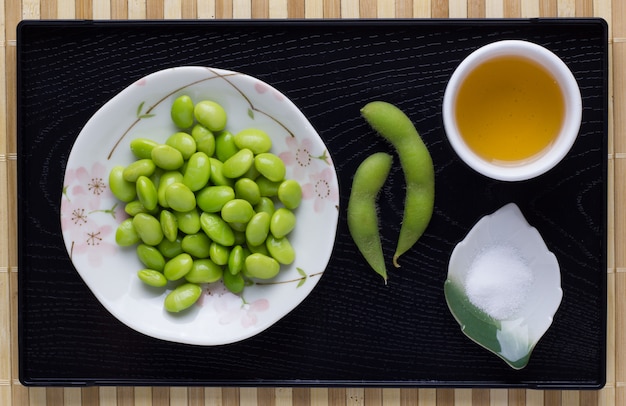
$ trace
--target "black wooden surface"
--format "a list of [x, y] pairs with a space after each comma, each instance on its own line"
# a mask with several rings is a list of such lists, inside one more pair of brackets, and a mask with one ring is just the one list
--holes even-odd
[[[606, 322], [607, 46], [606, 24], [600, 20], [553, 20], [239, 21], [152, 22], [22, 21], [18, 30], [19, 358], [21, 382], [30, 385], [296, 385], [455, 386], [596, 388], [604, 385]], [[238, 71], [258, 77], [285, 93], [301, 108], [325, 141], [338, 169], [341, 208], [335, 249], [326, 272], [310, 296], [290, 314], [262, 334], [239, 343], [214, 347], [191, 346], [162, 341], [139, 334], [116, 320], [96, 300], [73, 267], [63, 245], [59, 216], [64, 168], [74, 140], [89, 117], [110, 98], [140, 77], [158, 70], [179, 65], [202, 65]], [[531, 181], [512, 183], [494, 182], [471, 171], [457, 158], [444, 136], [440, 109], [446, 83], [457, 64], [476, 47], [501, 39], [525, 39], [544, 45], [563, 59], [577, 78], [583, 97], [583, 121], [579, 138], [567, 158], [552, 171]], [[518, 204], [529, 222], [538, 229], [561, 264], [563, 301], [548, 332], [538, 344], [527, 367], [517, 372], [464, 336], [446, 306], [443, 289], [450, 252], [479, 218], [512, 201]], [[436, 204], [431, 225], [416, 246], [401, 259], [403, 268], [391, 270], [387, 287], [364, 263], [348, 233], [344, 214], [354, 168], [373, 151], [393, 151], [360, 119], [359, 108], [376, 98], [395, 103], [410, 116], [429, 148], [436, 168]], [[403, 210], [403, 175], [396, 161], [380, 199], [385, 255], [391, 256]]]

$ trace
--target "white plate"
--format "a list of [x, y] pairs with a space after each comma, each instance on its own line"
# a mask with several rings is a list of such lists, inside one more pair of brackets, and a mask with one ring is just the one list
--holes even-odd
[[[459, 324], [464, 334], [472, 340], [500, 357], [514, 369], [524, 368], [529, 361], [533, 349], [550, 326], [562, 300], [561, 277], [560, 268], [556, 257], [548, 248], [537, 229], [529, 225], [516, 203], [509, 203], [495, 212], [480, 219], [461, 242], [453, 249], [448, 268], [448, 276], [444, 286], [447, 303], [451, 312]], [[501, 306], [510, 302], [517, 302], [515, 311], [505, 310], [502, 318], [495, 319], [493, 309], [489, 314], [472, 303], [468, 279], [472, 265], [477, 257], [486, 250], [495, 247], [505, 247], [515, 253], [510, 258], [509, 266], [515, 266], [515, 261], [522, 260], [528, 268], [532, 277], [522, 282], [529, 282], [522, 295], [519, 275], [499, 266], [505, 266], [500, 259], [488, 266], [492, 273], [490, 279], [485, 280], [483, 275], [484, 291], [488, 291], [499, 285], [503, 291], [493, 292], [493, 298], [482, 298], [490, 300], [499, 299], [499, 303], [492, 302], [491, 305]], [[507, 297], [503, 297], [503, 293], [507, 293]]]
[[[100, 302], [120, 321], [143, 334], [164, 340], [201, 345], [218, 345], [239, 341], [255, 335], [271, 326], [301, 303], [318, 283], [328, 263], [334, 243], [338, 219], [339, 203], [338, 181], [330, 155], [319, 135], [297, 107], [285, 96], [264, 82], [240, 73], [204, 67], [177, 67], [156, 72], [133, 83], [104, 105], [87, 123], [77, 138], [70, 154], [66, 169], [61, 206], [61, 219], [64, 242], [75, 268]], [[181, 94], [187, 94], [196, 102], [207, 98], [222, 104], [229, 115], [227, 129], [233, 133], [248, 127], [261, 128], [270, 134], [273, 142], [272, 152], [282, 157], [287, 166], [287, 177], [298, 180], [303, 188], [303, 202], [296, 211], [297, 226], [289, 237], [298, 257], [292, 265], [283, 268], [275, 279], [247, 286], [241, 296], [228, 292], [221, 283], [206, 285], [199, 303], [181, 314], [170, 314], [163, 309], [163, 300], [168, 290], [148, 288], [135, 275], [143, 267], [136, 256], [135, 247], [123, 248], [115, 244], [115, 229], [127, 217], [121, 204], [108, 189], [108, 173], [114, 165], [126, 165], [135, 160], [128, 146], [133, 138], [146, 137], [162, 142], [177, 130], [171, 122], [169, 110], [173, 100]]]

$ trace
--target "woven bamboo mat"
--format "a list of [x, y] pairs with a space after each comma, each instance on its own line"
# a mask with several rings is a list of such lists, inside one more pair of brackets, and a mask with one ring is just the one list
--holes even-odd
[[[524, 405], [607, 406], [626, 405], [626, 249], [618, 249], [626, 242], [626, 189], [620, 182], [626, 175], [626, 22], [626, 2], [622, 0], [162, 0], [3, 0], [0, 15], [3, 26], [0, 30], [0, 75], [6, 78], [0, 82], [0, 127], [7, 131], [0, 131], [0, 405], [29, 405], [38, 406], [67, 405], [363, 405], [459, 405], [467, 406], [490, 405], [519, 406]], [[15, 115], [16, 85], [16, 24], [23, 19], [164, 19], [301, 18], [340, 18], [407, 17], [432, 18], [539, 17], [601, 17], [608, 20], [611, 70], [610, 89], [609, 162], [608, 299], [607, 385], [600, 391], [552, 391], [489, 389], [458, 389], [296, 388], [179, 388], [157, 387], [25, 388], [18, 381], [17, 337], [17, 294], [16, 131]]]

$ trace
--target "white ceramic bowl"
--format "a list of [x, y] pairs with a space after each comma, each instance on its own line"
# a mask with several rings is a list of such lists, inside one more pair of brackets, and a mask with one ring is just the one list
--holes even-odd
[[[284, 95], [269, 85], [255, 78], [236, 72], [203, 67], [177, 67], [156, 72], [133, 83], [109, 101], [89, 119], [77, 138], [68, 159], [61, 205], [61, 220], [63, 236], [68, 253], [77, 271], [100, 302], [117, 318], [130, 327], [144, 334], [165, 340], [200, 345], [217, 345], [239, 341], [259, 333], [274, 324], [304, 300], [321, 278], [329, 260], [334, 243], [338, 219], [339, 201], [338, 181], [332, 160], [325, 145], [315, 130], [299, 109]], [[247, 286], [241, 296], [230, 293], [221, 282], [204, 286], [203, 294], [197, 305], [179, 314], [171, 314], [163, 309], [163, 299], [170, 289], [156, 289], [148, 287], [135, 275], [143, 267], [137, 257], [134, 247], [122, 248], [115, 244], [115, 229], [126, 217], [123, 204], [114, 197], [108, 188], [108, 174], [114, 165], [127, 165], [135, 160], [129, 148], [130, 140], [144, 136], [162, 143], [177, 130], [170, 120], [170, 107], [173, 100], [181, 94], [188, 94], [195, 102], [205, 99], [211, 99], [221, 104], [230, 116], [227, 129], [233, 133], [248, 127], [262, 128], [272, 137], [272, 152], [280, 156], [287, 165], [287, 178], [298, 180], [303, 188], [303, 202], [296, 210], [297, 226], [289, 238], [296, 251], [296, 262], [283, 268], [277, 277]]]
[[[551, 325], [555, 314], [562, 300], [561, 278], [559, 264], [554, 254], [550, 252], [537, 229], [529, 225], [517, 205], [510, 203], [495, 212], [480, 219], [461, 242], [453, 249], [448, 268], [448, 276], [444, 286], [445, 297], [450, 310], [467, 337], [500, 357], [513, 368], [518, 369], [525, 367], [535, 346]], [[515, 253], [510, 259], [512, 266], [521, 259], [530, 271], [529, 277], [523, 280], [518, 274], [494, 265], [490, 275], [483, 275], [481, 280], [472, 275], [470, 283], [470, 272], [476, 272], [474, 264], [479, 255], [494, 247], [506, 247], [505, 252]], [[501, 298], [503, 303], [493, 303], [493, 297], [479, 297], [469, 289], [476, 289], [475, 282], [484, 283], [483, 292], [493, 291], [495, 298]], [[505, 301], [513, 303], [514, 309], [503, 308]], [[493, 286], [502, 287], [502, 291], [494, 291]], [[500, 275], [505, 275], [511, 279], [502, 279]], [[507, 315], [498, 319], [493, 315]], [[520, 292], [516, 288], [525, 290]], [[507, 294], [512, 297], [503, 297]]]
[[[577, 137], [581, 122], [582, 114], [582, 102], [579, 87], [573, 75], [565, 63], [556, 55], [544, 47], [527, 41], [517, 40], [503, 40], [486, 45], [476, 50], [461, 62], [452, 75], [444, 93], [443, 108], [443, 119], [445, 131], [450, 144], [461, 159], [469, 166], [478, 172], [493, 179], [505, 181], [519, 181], [534, 178], [548, 171], [558, 164], [567, 154], [573, 145]], [[520, 56], [534, 61], [549, 71], [558, 83], [563, 93], [565, 101], [565, 115], [560, 133], [552, 144], [536, 158], [517, 163], [505, 163], [486, 160], [474, 152], [467, 144], [460, 133], [456, 119], [456, 101], [461, 85], [470, 73], [478, 66], [488, 60], [504, 56]]]

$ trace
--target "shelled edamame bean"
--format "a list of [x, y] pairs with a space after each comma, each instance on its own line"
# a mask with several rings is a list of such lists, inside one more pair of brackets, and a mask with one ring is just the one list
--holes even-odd
[[137, 254], [143, 267], [137, 273], [139, 279], [153, 288], [171, 289], [165, 300], [164, 307], [168, 312], [180, 312], [192, 306], [201, 295], [201, 285], [223, 280], [225, 287], [239, 295], [253, 278], [266, 279], [276, 277], [282, 264], [291, 264], [295, 259], [295, 251], [288, 238], [296, 223], [295, 213], [302, 199], [302, 190], [297, 181], [286, 178], [285, 163], [271, 151], [271, 137], [263, 129], [247, 128], [236, 134], [229, 133], [227, 112], [216, 102], [204, 99], [195, 104], [189, 96], [183, 95], [174, 100], [171, 107], [171, 118], [176, 130], [163, 144], [143, 137], [132, 140], [129, 146], [136, 160], [126, 166], [117, 165], [110, 171], [109, 182], [112, 193], [126, 205], [124, 210], [132, 217], [123, 221], [116, 231], [116, 242], [123, 247], [137, 246]]

